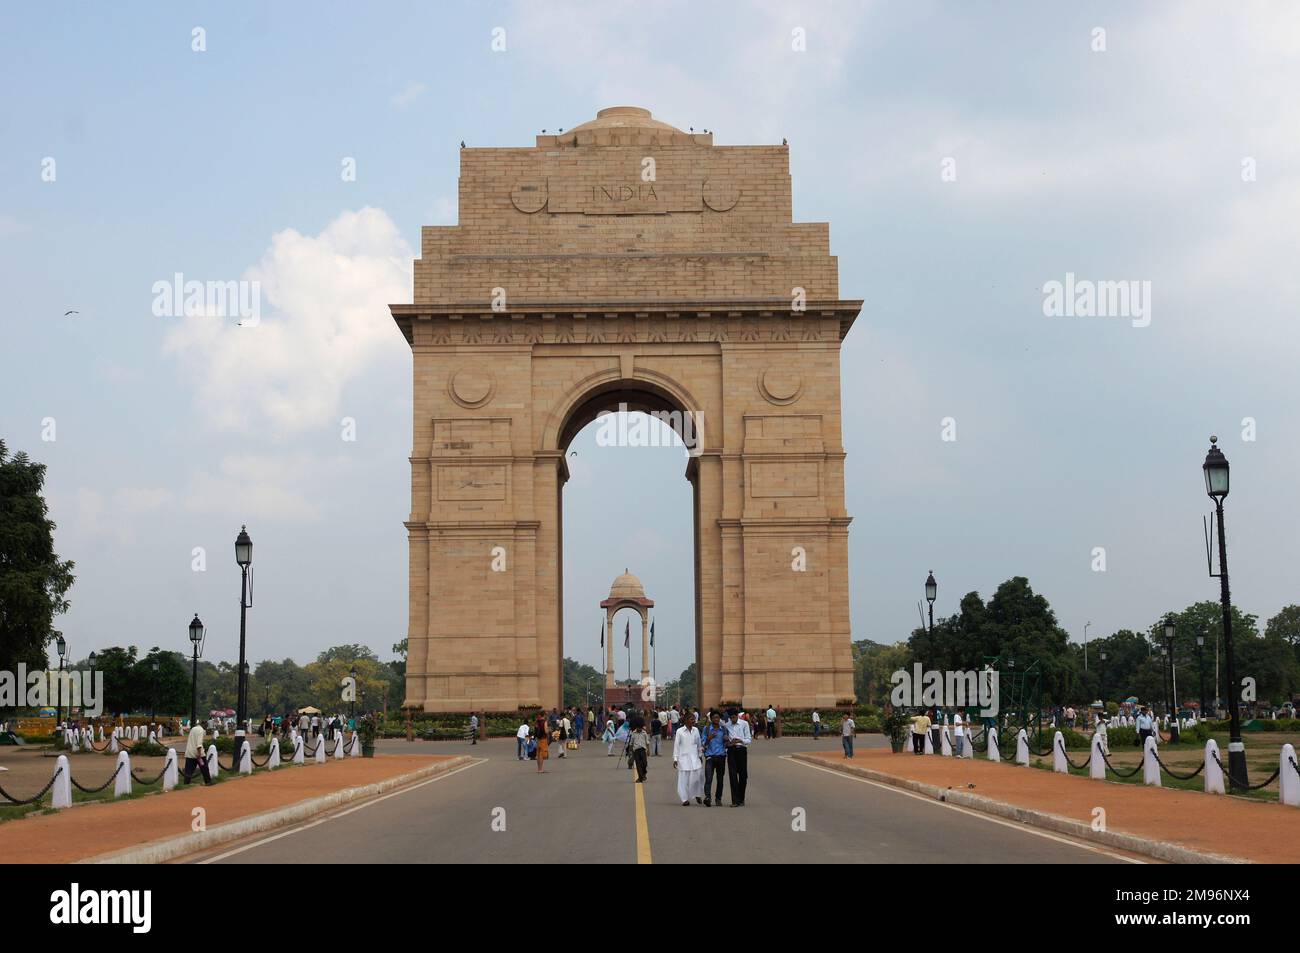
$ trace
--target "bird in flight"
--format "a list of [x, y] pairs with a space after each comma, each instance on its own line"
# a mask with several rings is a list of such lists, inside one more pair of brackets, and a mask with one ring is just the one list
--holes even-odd
[[70, 310], [65, 312], [64, 316], [79, 314], [79, 311], [74, 310]]

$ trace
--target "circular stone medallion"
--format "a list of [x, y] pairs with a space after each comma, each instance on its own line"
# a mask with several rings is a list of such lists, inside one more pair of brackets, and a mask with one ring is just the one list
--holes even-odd
[[718, 212], [726, 212], [735, 207], [741, 194], [740, 189], [734, 182], [724, 179], [711, 179], [704, 182], [702, 191], [704, 203], [712, 210]]
[[468, 408], [474, 408], [482, 406], [490, 400], [494, 392], [495, 382], [493, 375], [489, 371], [473, 368], [463, 368], [453, 375], [450, 382], [450, 394], [457, 403]]
[[803, 387], [800, 376], [794, 371], [778, 367], [770, 367], [764, 371], [760, 378], [759, 389], [765, 399], [772, 403], [782, 405], [791, 404], [798, 400], [801, 395]]
[[515, 208], [523, 213], [535, 213], [544, 208], [548, 200], [548, 186], [545, 180], [539, 181], [523, 181], [516, 183], [511, 192], [510, 198]]

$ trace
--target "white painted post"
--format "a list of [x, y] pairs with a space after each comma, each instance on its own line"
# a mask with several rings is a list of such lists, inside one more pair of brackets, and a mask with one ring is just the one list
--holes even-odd
[[953, 754], [953, 750], [949, 735], [949, 729], [946, 723], [943, 727], [941, 735], [941, 755], [945, 757], [951, 757]]
[[154, 732], [150, 730], [148, 738], [148, 744], [158, 744], [157, 738]]
[[300, 738], [295, 738], [296, 743], [292, 763], [301, 765], [305, 763], [305, 755], [304, 751], [305, 745]]
[[118, 728], [114, 726], [110, 739], [110, 753], [117, 753], [120, 749], [118, 737]]
[[120, 769], [117, 773], [114, 788], [114, 797], [132, 794], [132, 786], [131, 769], [129, 752], [123, 751], [118, 754], [117, 763]]
[[1300, 775], [1293, 766], [1296, 762], [1294, 746], [1288, 743], [1283, 745], [1280, 756], [1280, 770], [1279, 775], [1281, 803], [1293, 806], [1300, 806]]
[[316, 740], [315, 757], [316, 764], [324, 764], [326, 760], [325, 751], [325, 743], [323, 737], [318, 736]]
[[206, 756], [208, 763], [210, 777], [215, 780], [219, 775], [219, 763], [215, 744], [210, 744]]
[[1204, 784], [1205, 793], [1225, 794], [1225, 780], [1223, 772], [1219, 765], [1218, 757], [1219, 749], [1216, 741], [1212, 738], [1206, 741], [1205, 755]]
[[349, 749], [349, 755], [353, 757], [358, 757], [361, 753], [360, 749], [359, 734], [358, 732], [354, 731]]
[[1029, 765], [1029, 752], [1026, 729], [1020, 728], [1017, 734], [1016, 751], [1015, 760], [1017, 764], [1024, 765]]
[[935, 753], [933, 747], [931, 732], [927, 730], [924, 734], [923, 743], [923, 754], [932, 755]]
[[169, 747], [166, 750], [166, 757], [163, 775], [163, 791], [169, 791], [176, 787], [178, 782], [178, 761], [175, 749]]
[[987, 757], [989, 761], [997, 762], [1001, 761], [1000, 749], [996, 729], [991, 727], [988, 730], [988, 742]]
[[1160, 767], [1156, 759], [1157, 753], [1156, 740], [1154, 736], [1148, 736], [1143, 749], [1143, 779], [1145, 784], [1153, 786], [1161, 786]]
[[1055, 731], [1052, 745], [1053, 753], [1053, 771], [1059, 773], [1068, 773], [1068, 764], [1063, 749], [1063, 734], [1059, 731]]
[[251, 745], [247, 736], [245, 736], [240, 747], [239, 774], [252, 774]]
[[279, 738], [273, 736], [270, 743], [270, 751], [267, 764], [268, 770], [273, 770], [281, 765]]
[[344, 759], [344, 750], [342, 732], [340, 731], [335, 737], [335, 742], [334, 759]]
[[1094, 779], [1105, 780], [1105, 773], [1106, 769], [1104, 760], [1102, 743], [1104, 739], [1104, 735], [1100, 730], [1093, 734], [1090, 755], [1090, 777]]
[[71, 770], [67, 755], [60, 755], [56, 762], [56, 769], [58, 773], [51, 790], [52, 798], [51, 806], [55, 809], [62, 809], [72, 806]]
[[964, 757], [974, 759], [974, 751], [970, 725], [968, 724], [962, 740], [963, 742]]

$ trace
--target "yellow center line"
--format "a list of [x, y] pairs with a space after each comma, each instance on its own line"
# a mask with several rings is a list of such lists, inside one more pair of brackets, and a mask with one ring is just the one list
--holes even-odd
[[633, 784], [635, 791], [636, 824], [637, 844], [637, 864], [652, 864], [650, 840], [648, 829], [644, 796], [644, 785], [636, 783], [634, 771]]

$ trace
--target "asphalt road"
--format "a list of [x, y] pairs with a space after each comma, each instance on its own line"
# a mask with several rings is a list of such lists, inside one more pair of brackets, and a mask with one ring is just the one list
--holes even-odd
[[[534, 763], [516, 760], [514, 740], [493, 740], [473, 746], [462, 743], [383, 743], [394, 750], [469, 755], [482, 759], [471, 766], [285, 830], [250, 840], [196, 859], [201, 862], [294, 864], [369, 863], [632, 863], [648, 855], [653, 863], [1121, 863], [1121, 856], [903, 792], [790, 760], [783, 755], [820, 746], [838, 749], [837, 737], [814, 742], [805, 738], [755, 742], [751, 748], [749, 782], [744, 808], [683, 806], [677, 799], [669, 745], [651, 762], [646, 785], [636, 785], [620, 758], [607, 758], [604, 745], [589, 743], [562, 760], [551, 759], [540, 776]], [[805, 830], [794, 830], [801, 811]], [[867, 736], [859, 744], [881, 740]]]

